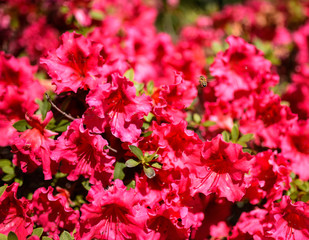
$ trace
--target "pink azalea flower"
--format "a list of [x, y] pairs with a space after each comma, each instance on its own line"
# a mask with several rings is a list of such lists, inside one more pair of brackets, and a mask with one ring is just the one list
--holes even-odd
[[16, 196], [18, 188], [18, 183], [13, 183], [12, 185], [8, 186], [4, 192], [0, 197], [0, 233], [7, 235], [11, 230], [17, 235], [18, 239], [26, 239], [26, 237], [32, 233], [33, 227], [33, 223], [30, 217], [28, 200], [24, 198], [20, 199], [17, 199]]
[[180, 208], [182, 207], [169, 207], [163, 203], [163, 205], [154, 207], [155, 208], [148, 210], [149, 218], [147, 221], [147, 228], [148, 232], [147, 239], [152, 239], [156, 240], [163, 239], [173, 239], [178, 240], [189, 239], [190, 229], [189, 227], [185, 227], [182, 221], [186, 218], [188, 210], [186, 207]]
[[56, 93], [60, 93], [68, 91], [77, 92], [78, 89], [94, 89], [98, 83], [103, 81], [103, 76], [106, 76], [106, 72], [102, 71], [102, 67], [106, 60], [102, 54], [103, 49], [103, 45], [91, 41], [79, 34], [66, 32], [61, 37], [59, 46], [54, 52], [49, 52], [46, 58], [41, 58], [40, 63], [46, 68], [48, 73], [52, 78], [53, 82], [56, 86]]
[[301, 64], [308, 64], [309, 60], [309, 45], [308, 41], [309, 33], [309, 22], [308, 22], [305, 24], [294, 33], [294, 39], [296, 44], [298, 48], [298, 52], [296, 60]]
[[305, 181], [309, 180], [309, 173], [307, 170], [309, 166], [309, 120], [301, 120], [296, 123], [291, 127], [282, 140], [281, 147], [282, 151], [282, 155], [287, 158], [291, 161], [291, 165], [292, 171], [299, 175], [301, 179], [305, 180]]
[[50, 186], [47, 190], [44, 188], [40, 188], [35, 191], [31, 203], [31, 207], [34, 215], [33, 215], [32, 219], [35, 224], [43, 227], [44, 231], [49, 233], [54, 239], [59, 239], [59, 234], [64, 230], [72, 233], [77, 226], [79, 217], [79, 211], [70, 208], [66, 197], [59, 195], [54, 196], [53, 191], [54, 189]]
[[80, 224], [80, 228], [77, 234], [77, 237], [82, 239], [89, 240], [94, 238], [99, 239], [144, 239], [145, 235], [144, 228], [147, 218], [147, 213], [146, 209], [142, 204], [142, 199], [140, 198], [140, 194], [133, 189], [127, 190], [121, 181], [117, 179], [113, 186], [109, 187], [108, 190], [104, 190], [101, 185], [94, 185], [89, 191], [87, 198], [90, 204], [84, 204], [81, 208], [82, 214]]
[[226, 197], [228, 200], [233, 202], [241, 200], [245, 193], [246, 183], [245, 185], [244, 177], [245, 173], [248, 173], [252, 165], [252, 157], [250, 154], [242, 152], [242, 147], [237, 144], [223, 142], [221, 134], [208, 142], [204, 142], [201, 153], [201, 166], [198, 170], [191, 189], [192, 193], [200, 192], [208, 195], [213, 192], [217, 193], [219, 197]]
[[136, 90], [133, 83], [126, 78], [119, 75], [113, 74], [111, 83], [106, 83], [102, 85], [99, 85], [97, 89], [91, 91], [87, 96], [86, 101], [90, 107], [84, 116], [85, 122], [88, 128], [92, 129], [95, 131], [104, 132], [104, 128], [107, 124], [110, 127], [112, 134], [124, 142], [133, 142], [140, 136], [144, 116], [148, 115], [152, 107], [150, 98], [146, 95], [136, 96]]
[[226, 40], [230, 46], [225, 52], [219, 52], [210, 68], [211, 75], [216, 78], [216, 96], [223, 100], [232, 100], [239, 91], [247, 91], [265, 89], [278, 83], [279, 78], [278, 75], [271, 73], [271, 63], [263, 57], [263, 53], [254, 46], [245, 42], [243, 39], [231, 36]]
[[180, 73], [175, 72], [175, 83], [170, 85], [164, 85], [155, 91], [152, 97], [155, 103], [154, 109], [153, 111], [157, 118], [159, 122], [164, 120], [170, 122], [177, 123], [185, 118], [185, 114], [184, 109], [190, 106], [194, 99], [197, 95], [197, 91], [193, 83], [183, 80]]
[[92, 134], [88, 129], [84, 129], [83, 124], [81, 119], [77, 119], [72, 122], [68, 128], [56, 141], [56, 149], [52, 151], [51, 158], [60, 163], [61, 166], [60, 171], [64, 173], [69, 173], [67, 178], [71, 181], [76, 181], [80, 175], [90, 178], [90, 183], [95, 183], [95, 173], [98, 172], [106, 177], [106, 182], [109, 182], [107, 177], [112, 175], [109, 170], [115, 160], [108, 156], [103, 149], [109, 143], [100, 135]]
[[28, 123], [32, 128], [25, 131], [19, 134], [14, 139], [14, 145], [12, 146], [14, 155], [13, 162], [15, 165], [20, 166], [23, 172], [31, 172], [35, 170], [38, 166], [42, 166], [45, 180], [51, 179], [53, 174], [56, 172], [56, 168], [57, 164], [50, 159], [50, 148], [54, 145], [54, 141], [50, 137], [58, 134], [46, 129], [45, 128], [54, 115], [49, 111], [46, 116], [43, 122], [38, 115], [34, 115], [30, 116], [26, 114], [25, 118]]
[[289, 196], [283, 196], [281, 203], [275, 203], [271, 213], [274, 219], [273, 222], [273, 228], [268, 231], [275, 239], [285, 239], [289, 240], [304, 239], [309, 239], [309, 228], [308, 230], [309, 222], [309, 205], [306, 203], [300, 201], [292, 203]]
[[37, 98], [41, 99], [44, 91], [43, 87], [35, 80], [33, 76], [37, 69], [37, 68], [30, 65], [28, 58], [25, 57], [17, 59], [10, 55], [5, 54], [4, 52], [0, 52], [0, 122], [0, 131], [5, 133], [0, 141], [0, 146], [12, 145], [13, 136], [16, 132], [15, 128], [12, 125], [17, 121], [24, 119], [25, 113], [29, 113], [32, 114], [38, 108], [34, 101]]

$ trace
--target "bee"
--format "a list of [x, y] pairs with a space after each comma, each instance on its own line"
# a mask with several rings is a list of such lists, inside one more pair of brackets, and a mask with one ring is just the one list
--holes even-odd
[[199, 75], [199, 80], [201, 87], [206, 87], [208, 82], [207, 83], [207, 78], [206, 77], [201, 75], [200, 77]]

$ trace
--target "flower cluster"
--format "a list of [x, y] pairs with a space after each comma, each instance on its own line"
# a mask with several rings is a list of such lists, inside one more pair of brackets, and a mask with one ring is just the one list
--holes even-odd
[[64, 0], [50, 1], [11, 0], [0, 3], [0, 32], [4, 37], [0, 39], [0, 158], [0, 237], [7, 239], [89, 239], [263, 239], [309, 239], [309, 163], [309, 3], [304, 0], [271, 1], [249, 0], [242, 4], [219, 6], [223, 9], [196, 18], [167, 33], [159, 32], [154, 25], [164, 19], [173, 19], [183, 7], [179, 1]]

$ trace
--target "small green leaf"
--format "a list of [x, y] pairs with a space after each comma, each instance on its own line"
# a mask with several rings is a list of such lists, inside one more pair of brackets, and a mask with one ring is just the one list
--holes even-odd
[[154, 153], [149, 156], [146, 162], [150, 162], [151, 161], [155, 158], [157, 153], [159, 149], [159, 147]]
[[32, 236], [36, 236], [41, 237], [41, 236], [43, 232], [44, 231], [42, 227], [38, 227], [40, 228], [35, 228], [32, 233]]
[[308, 202], [309, 200], [309, 193], [307, 193], [301, 197], [301, 201], [306, 202]]
[[243, 149], [242, 151], [247, 153], [252, 154], [252, 150], [250, 149]]
[[151, 166], [158, 169], [162, 169], [162, 164], [158, 163], [159, 162], [155, 162], [151, 164]]
[[247, 134], [246, 134], [240, 137], [238, 141], [240, 142], [244, 142], [245, 143], [253, 139], [254, 135], [255, 134], [249, 133]]
[[128, 190], [132, 188], [135, 189], [136, 185], [136, 184], [135, 180], [133, 180], [128, 184], [126, 185], [127, 189]]
[[11, 166], [4, 166], [3, 168], [2, 166], [2, 171], [7, 174], [12, 174], [10, 175], [15, 174], [14, 168]]
[[155, 173], [154, 169], [151, 167], [149, 167], [143, 166], [143, 169], [146, 176], [150, 179], [154, 177], [155, 177], [156, 174]]
[[233, 143], [234, 141], [234, 144], [237, 140], [239, 136], [239, 132], [238, 125], [236, 124], [234, 124], [231, 131], [231, 139]]
[[10, 231], [8, 235], [8, 240], [18, 240], [18, 238], [16, 234], [14, 232]]
[[51, 238], [44, 236], [43, 235], [42, 240], [53, 240]]
[[125, 176], [125, 174], [123, 170], [126, 167], [125, 164], [126, 163], [120, 162], [117, 161], [115, 165], [114, 172], [114, 178], [113, 178], [114, 180], [117, 179], [123, 180]]
[[303, 184], [299, 186], [298, 186], [300, 190], [304, 191], [305, 192], [309, 192], [309, 183], [307, 182], [303, 182]]
[[147, 129], [151, 126], [150, 125], [148, 122], [144, 122], [142, 126], [142, 128], [146, 130]]
[[65, 231], [64, 230], [60, 236], [60, 240], [74, 240], [74, 239], [70, 234], [69, 232]]
[[3, 234], [0, 233], [0, 240], [7, 240], [7, 236]]
[[144, 83], [139, 83], [134, 81], [134, 85], [136, 89], [136, 95], [138, 96], [143, 93], [144, 89]]
[[2, 181], [7, 182], [11, 181], [15, 176], [15, 174], [8, 174], [2, 177]]
[[134, 80], [134, 71], [131, 67], [131, 69], [127, 70], [124, 74], [125, 77], [129, 79], [129, 80], [133, 82]]
[[216, 125], [216, 122], [212, 121], [206, 121], [202, 123], [202, 126], [206, 127], [210, 127], [211, 126]]
[[222, 134], [223, 139], [225, 142], [229, 142], [230, 140], [230, 135], [227, 131], [223, 131]]
[[19, 184], [19, 186], [20, 188], [23, 184], [23, 179], [17, 178], [16, 178], [13, 180]]
[[238, 139], [237, 144], [238, 144], [242, 146], [243, 147], [247, 147], [247, 144], [246, 143], [239, 140]]
[[129, 149], [130, 149], [132, 153], [138, 157], [138, 159], [142, 161], [143, 159], [143, 152], [137, 147], [133, 145], [129, 145]]
[[5, 166], [11, 166], [12, 165], [12, 161], [11, 161], [7, 159], [0, 159], [0, 168], [4, 167]]
[[45, 119], [47, 112], [51, 109], [51, 105], [46, 98], [45, 94], [44, 93], [44, 97], [43, 101], [39, 99], [36, 99], [35, 102], [39, 105], [39, 109], [37, 113], [42, 115], [42, 119]]
[[99, 21], [103, 20], [104, 16], [103, 12], [98, 10], [91, 10], [89, 14], [92, 19]]
[[31, 128], [31, 127], [27, 122], [26, 120], [22, 120], [15, 122], [13, 125], [13, 126], [16, 130], [20, 132], [24, 132], [26, 130]]
[[62, 132], [66, 131], [68, 126], [69, 126], [71, 122], [70, 121], [66, 119], [63, 119], [51, 129], [49, 129], [55, 132]]
[[200, 123], [201, 121], [201, 116], [199, 114], [195, 113], [193, 115], [193, 121], [197, 123]]
[[141, 163], [133, 159], [130, 159], [125, 162], [126, 167], [132, 168], [137, 166]]
[[154, 80], [153, 82], [152, 80], [148, 82], [146, 86], [147, 90], [147, 92], [150, 96], [151, 95], [153, 94], [154, 84]]
[[155, 115], [150, 112], [147, 116], [144, 116], [145, 121], [150, 122], [151, 122], [154, 116]]
[[151, 135], [153, 131], [148, 131], [143, 133], [143, 137], [147, 137]]
[[88, 191], [89, 191], [91, 187], [88, 180], [84, 180], [86, 181], [82, 181], [82, 184], [84, 188]]
[[8, 186], [6, 183], [5, 185], [0, 187], [0, 198], [2, 195], [5, 191]]

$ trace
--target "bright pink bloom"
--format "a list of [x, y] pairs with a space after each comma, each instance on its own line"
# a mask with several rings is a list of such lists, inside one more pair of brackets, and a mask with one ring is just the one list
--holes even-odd
[[30, 217], [28, 200], [24, 198], [20, 199], [17, 199], [16, 196], [18, 188], [18, 183], [13, 183], [12, 185], [8, 186], [4, 192], [0, 197], [0, 233], [7, 235], [11, 231], [15, 232], [19, 240], [20, 239], [26, 239], [26, 237], [32, 233], [33, 227], [33, 223]]
[[[98, 83], [103, 81], [103, 77], [107, 76], [111, 72], [106, 72], [103, 67], [106, 62], [105, 56], [103, 56], [103, 45], [91, 41], [79, 34], [67, 32], [61, 36], [59, 47], [54, 52], [50, 52], [46, 58], [41, 58], [40, 63], [46, 67], [48, 74], [52, 77], [53, 83], [57, 86], [56, 93], [58, 93], [69, 91], [77, 92], [78, 89], [94, 89]], [[116, 67], [112, 70], [116, 71]]]
[[309, 180], [309, 173], [307, 169], [309, 168], [309, 120], [304, 121], [302, 120], [294, 124], [289, 130], [283, 138], [281, 145], [282, 155], [287, 158], [291, 161], [291, 165], [292, 171], [299, 175], [301, 179], [305, 180], [305, 181]]
[[147, 222], [147, 228], [148, 232], [147, 239], [159, 240], [160, 239], [173, 239], [178, 240], [189, 239], [190, 227], [185, 227], [182, 222], [184, 218], [186, 218], [188, 212], [188, 208], [174, 207], [169, 207], [164, 204], [163, 205], [154, 207], [148, 211], [149, 216], [149, 220]]
[[301, 64], [308, 64], [309, 60], [309, 40], [308, 42], [309, 36], [309, 20], [306, 24], [301, 27], [298, 31], [294, 33], [294, 39], [298, 48], [298, 54], [296, 60]]
[[223, 142], [221, 134], [217, 136], [217, 137], [208, 142], [204, 142], [201, 153], [201, 167], [197, 170], [198, 172], [191, 189], [192, 193], [200, 192], [208, 195], [213, 192], [217, 193], [219, 197], [226, 197], [228, 200], [233, 202], [241, 200], [245, 193], [246, 185], [244, 179], [244, 174], [250, 171], [252, 164], [252, 157], [249, 153], [244, 153], [241, 146], [237, 144]]
[[51, 179], [53, 174], [56, 172], [56, 163], [50, 159], [50, 154], [51, 148], [54, 144], [54, 140], [49, 137], [57, 135], [57, 133], [51, 131], [46, 129], [45, 128], [54, 115], [49, 111], [46, 116], [43, 122], [39, 116], [35, 115], [29, 116], [26, 114], [26, 119], [28, 123], [32, 128], [25, 131], [19, 134], [18, 136], [14, 138], [14, 145], [12, 146], [14, 155], [13, 162], [15, 165], [20, 166], [23, 172], [31, 172], [35, 170], [38, 166], [42, 166], [44, 175], [46, 180]]
[[77, 119], [71, 123], [67, 130], [56, 140], [56, 149], [53, 150], [51, 158], [60, 163], [60, 171], [64, 173], [69, 173], [67, 178], [71, 181], [76, 181], [80, 175], [90, 178], [91, 183], [95, 183], [95, 177], [97, 171], [97, 174], [105, 175], [106, 181], [113, 173], [107, 173], [114, 161], [114, 159], [107, 156], [103, 149], [109, 143], [101, 137], [103, 136], [90, 133], [88, 129], [84, 129], [83, 124], [81, 119]]
[[152, 97], [155, 103], [154, 109], [153, 111], [156, 116], [158, 121], [166, 121], [174, 123], [177, 123], [185, 118], [186, 115], [184, 111], [185, 108], [190, 106], [194, 99], [197, 95], [197, 91], [194, 84], [192, 82], [184, 81], [180, 73], [175, 72], [175, 83], [170, 85], [164, 85], [155, 91]]
[[289, 240], [304, 239], [309, 239], [309, 228], [308, 230], [309, 222], [309, 207], [308, 203], [305, 203], [300, 201], [292, 203], [289, 197], [285, 195], [280, 203], [275, 203], [273, 209], [270, 211], [274, 218], [273, 224], [273, 228], [267, 232], [276, 239], [285, 239]]
[[66, 198], [59, 194], [55, 196], [53, 194], [54, 189], [50, 186], [47, 190], [44, 188], [39, 188], [34, 192], [31, 204], [33, 213], [32, 219], [35, 224], [43, 227], [45, 232], [48, 232], [50, 236], [54, 238], [59, 239], [59, 235], [64, 229], [72, 234], [73, 231], [77, 226], [79, 218], [79, 211], [73, 209], [69, 207], [69, 204]]
[[81, 207], [82, 217], [81, 215], [80, 227], [77, 236], [82, 239], [88, 240], [96, 238], [97, 239], [115, 239], [119, 240], [130, 239], [145, 239], [144, 227], [147, 219], [147, 212], [141, 201], [140, 194], [133, 189], [127, 190], [121, 181], [117, 179], [114, 185], [108, 188], [108, 190], [104, 190], [101, 185], [94, 185], [89, 191], [87, 199], [90, 203], [89, 204], [85, 204]]
[[220, 52], [218, 53], [214, 62], [211, 66], [210, 69], [211, 74], [216, 78], [216, 96], [224, 100], [230, 100], [234, 99], [237, 93], [252, 91], [252, 90], [259, 91], [262, 89], [266, 89], [277, 84], [279, 79], [278, 75], [271, 73], [271, 63], [263, 57], [264, 54], [253, 45], [247, 43], [241, 38], [230, 36], [226, 40], [230, 46], [225, 52]]
[[16, 131], [12, 124], [24, 118], [26, 113], [32, 114], [38, 108], [34, 101], [36, 98], [41, 99], [44, 91], [43, 87], [33, 77], [37, 69], [37, 68], [30, 65], [28, 58], [25, 57], [17, 59], [10, 55], [5, 54], [4, 52], [0, 52], [0, 122], [1, 126], [0, 131], [5, 133], [0, 141], [0, 146], [6, 146], [12, 144], [13, 135]]
[[97, 132], [104, 132], [104, 128], [106, 125], [110, 127], [112, 134], [117, 137], [122, 141], [133, 142], [140, 136], [144, 116], [148, 115], [152, 107], [150, 97], [146, 96], [147, 95], [136, 96], [136, 90], [133, 83], [126, 78], [113, 73], [111, 83], [107, 83], [100, 85], [95, 89], [91, 91], [87, 96], [86, 101], [90, 107], [84, 116], [85, 122], [88, 128], [92, 129]]

